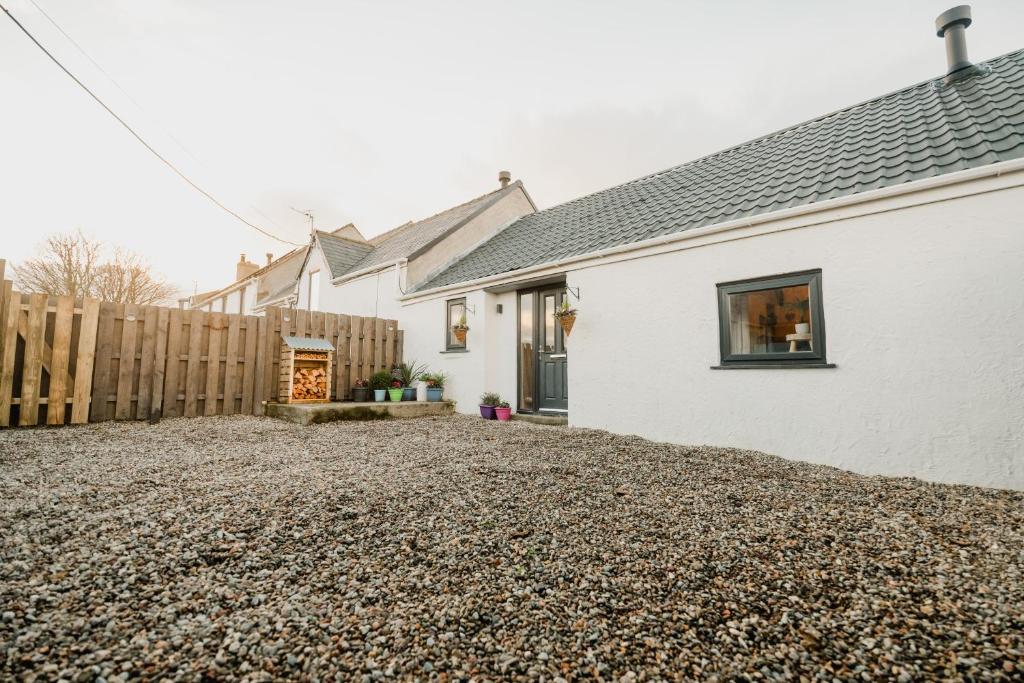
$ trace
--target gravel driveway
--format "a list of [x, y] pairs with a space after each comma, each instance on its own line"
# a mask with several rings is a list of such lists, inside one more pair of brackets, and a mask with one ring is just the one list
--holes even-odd
[[596, 431], [496, 423], [460, 417], [303, 427], [254, 417], [184, 419], [0, 432], [0, 679], [132, 680], [137, 679], [333, 680], [499, 678], [589, 680], [804, 677], [812, 679], [1010, 678], [1024, 676], [1024, 494], [860, 476], [744, 451], [673, 446]]

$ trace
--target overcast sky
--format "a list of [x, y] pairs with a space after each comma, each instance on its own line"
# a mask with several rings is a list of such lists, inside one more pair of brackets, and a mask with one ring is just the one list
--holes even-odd
[[[35, 0], [124, 90], [117, 88], [26, 0], [0, 0], [67, 66], [184, 171], [245, 217], [291, 241], [305, 242], [309, 225], [289, 207], [314, 210], [317, 228], [332, 229], [351, 221], [368, 237], [497, 188], [497, 171], [510, 169], [542, 208], [668, 167], [833, 110], [942, 74], [945, 69], [942, 41], [935, 36], [933, 21], [953, 0], [825, 2], [532, 2], [389, 2], [220, 0]], [[187, 294], [230, 283], [239, 252], [255, 260], [287, 250], [220, 211], [163, 166], [38, 50], [5, 16], [0, 16], [0, 256], [16, 262], [32, 254], [47, 234], [74, 230], [140, 253]], [[967, 32], [970, 55], [975, 62], [1024, 47], [1024, 1], [973, 2], [974, 24]]]

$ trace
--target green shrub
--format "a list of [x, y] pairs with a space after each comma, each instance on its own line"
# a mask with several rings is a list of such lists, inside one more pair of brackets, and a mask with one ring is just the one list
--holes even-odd
[[370, 387], [375, 390], [386, 389], [391, 386], [392, 378], [390, 373], [386, 371], [380, 371], [373, 374], [370, 378]]
[[482, 395], [480, 399], [480, 405], [489, 406], [496, 406], [500, 404], [502, 400], [499, 394], [491, 392], [487, 392]]

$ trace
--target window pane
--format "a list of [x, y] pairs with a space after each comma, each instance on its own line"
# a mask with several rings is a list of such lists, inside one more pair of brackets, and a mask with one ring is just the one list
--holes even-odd
[[534, 310], [533, 305], [534, 293], [520, 295], [520, 382], [519, 407], [524, 410], [534, 410], [534, 379], [535, 375], [534, 360]]
[[449, 316], [448, 314], [449, 323], [447, 333], [448, 341], [447, 343], [448, 347], [464, 347], [466, 342], [460, 342], [455, 336], [452, 327], [460, 322], [466, 311], [465, 303], [461, 300], [456, 302], [449, 302]]
[[554, 316], [555, 310], [555, 298], [552, 294], [544, 297], [544, 339], [543, 352], [554, 352], [555, 336], [555, 320]]
[[803, 285], [746, 292], [728, 295], [731, 354], [757, 353], [776, 353], [783, 354], [795, 351], [813, 351], [812, 346], [809, 285]]

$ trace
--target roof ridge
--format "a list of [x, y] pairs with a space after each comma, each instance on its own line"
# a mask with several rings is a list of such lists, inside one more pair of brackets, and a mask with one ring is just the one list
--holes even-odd
[[521, 181], [517, 180], [507, 186], [493, 190], [425, 217], [415, 220], [410, 220], [403, 224], [397, 227], [373, 237], [369, 240], [375, 247], [386, 238], [390, 238], [399, 231], [412, 226], [428, 221], [444, 214], [467, 206], [497, 193], [508, 191], [513, 187], [517, 187], [521, 186]]
[[345, 241], [354, 245], [367, 247], [371, 249], [375, 247], [367, 241], [361, 241], [352, 239], [344, 236], [321, 230], [315, 230], [317, 236], [324, 236], [332, 239]]
[[[882, 101], [915, 90], [924, 86], [930, 86], [945, 79], [945, 75], [924, 80], [914, 84], [828, 112], [792, 125], [762, 135], [708, 154], [623, 182], [612, 185], [546, 208], [537, 213], [543, 213], [557, 208], [574, 204], [616, 188], [628, 186], [645, 182], [681, 168], [698, 164], [737, 151], [754, 144], [790, 133], [810, 125], [875, 102]], [[1024, 47], [977, 63], [981, 65], [989, 65], [1024, 52]]]

